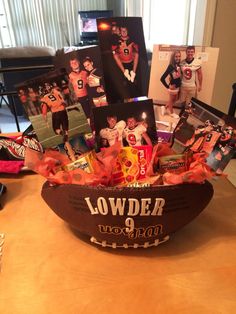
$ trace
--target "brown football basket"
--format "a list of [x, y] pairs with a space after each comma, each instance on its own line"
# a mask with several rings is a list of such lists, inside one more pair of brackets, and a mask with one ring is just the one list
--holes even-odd
[[210, 201], [213, 195], [213, 186], [207, 180], [203, 184], [189, 184], [135, 188], [102, 187], [82, 186], [73, 184], [52, 186], [47, 182], [42, 186], [42, 197], [51, 209], [61, 218], [78, 231], [90, 237], [90, 241], [104, 247], [119, 248], [127, 248], [152, 247], [168, 240], [170, 235], [190, 222], [205, 208]]

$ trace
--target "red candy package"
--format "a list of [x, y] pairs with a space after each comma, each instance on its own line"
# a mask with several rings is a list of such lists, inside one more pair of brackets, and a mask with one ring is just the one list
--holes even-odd
[[118, 155], [115, 168], [112, 174], [112, 185], [125, 184], [135, 182], [146, 177], [147, 168], [152, 156], [152, 146], [138, 146], [136, 147], [125, 147], [121, 148], [119, 155]]

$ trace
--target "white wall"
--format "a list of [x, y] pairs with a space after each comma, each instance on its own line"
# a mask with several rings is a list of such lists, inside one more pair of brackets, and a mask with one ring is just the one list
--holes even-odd
[[222, 111], [227, 113], [232, 94], [232, 87], [233, 83], [236, 83], [236, 0], [218, 0], [217, 3], [216, 12], [213, 30], [212, 43], [212, 47], [219, 47], [220, 49], [216, 74], [214, 90], [213, 89], [212, 105], [218, 109]]

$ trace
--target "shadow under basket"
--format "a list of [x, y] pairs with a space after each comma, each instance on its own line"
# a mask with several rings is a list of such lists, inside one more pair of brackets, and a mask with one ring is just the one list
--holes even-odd
[[170, 235], [190, 222], [205, 208], [210, 201], [213, 195], [213, 186], [207, 181], [202, 184], [189, 184], [165, 186], [145, 187], [140, 188], [128, 187], [123, 188], [113, 187], [98, 187], [74, 185], [75, 184], [65, 185], [50, 186], [48, 182], [44, 183], [41, 193], [42, 197], [51, 209], [61, 218], [78, 231], [90, 237], [90, 241], [104, 247], [119, 248], [136, 248], [143, 247], [145, 248], [155, 246], [168, 240]]

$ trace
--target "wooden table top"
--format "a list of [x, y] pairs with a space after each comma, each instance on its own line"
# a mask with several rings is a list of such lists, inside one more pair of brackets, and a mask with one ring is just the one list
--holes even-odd
[[9, 314], [43, 314], [112, 313], [198, 313], [236, 313], [236, 220], [235, 189], [227, 179], [222, 178], [212, 182], [214, 186], [214, 196], [207, 208], [192, 222], [171, 236], [170, 240], [156, 248], [120, 250], [104, 249], [91, 244], [84, 237], [77, 234], [47, 206], [40, 195], [41, 189], [44, 179], [36, 174], [22, 174], [18, 176], [1, 176], [0, 181], [6, 185], [8, 190], [4, 208], [0, 213], [0, 234], [5, 234], [5, 240], [2, 246], [2, 255], [0, 279], [0, 313]]

